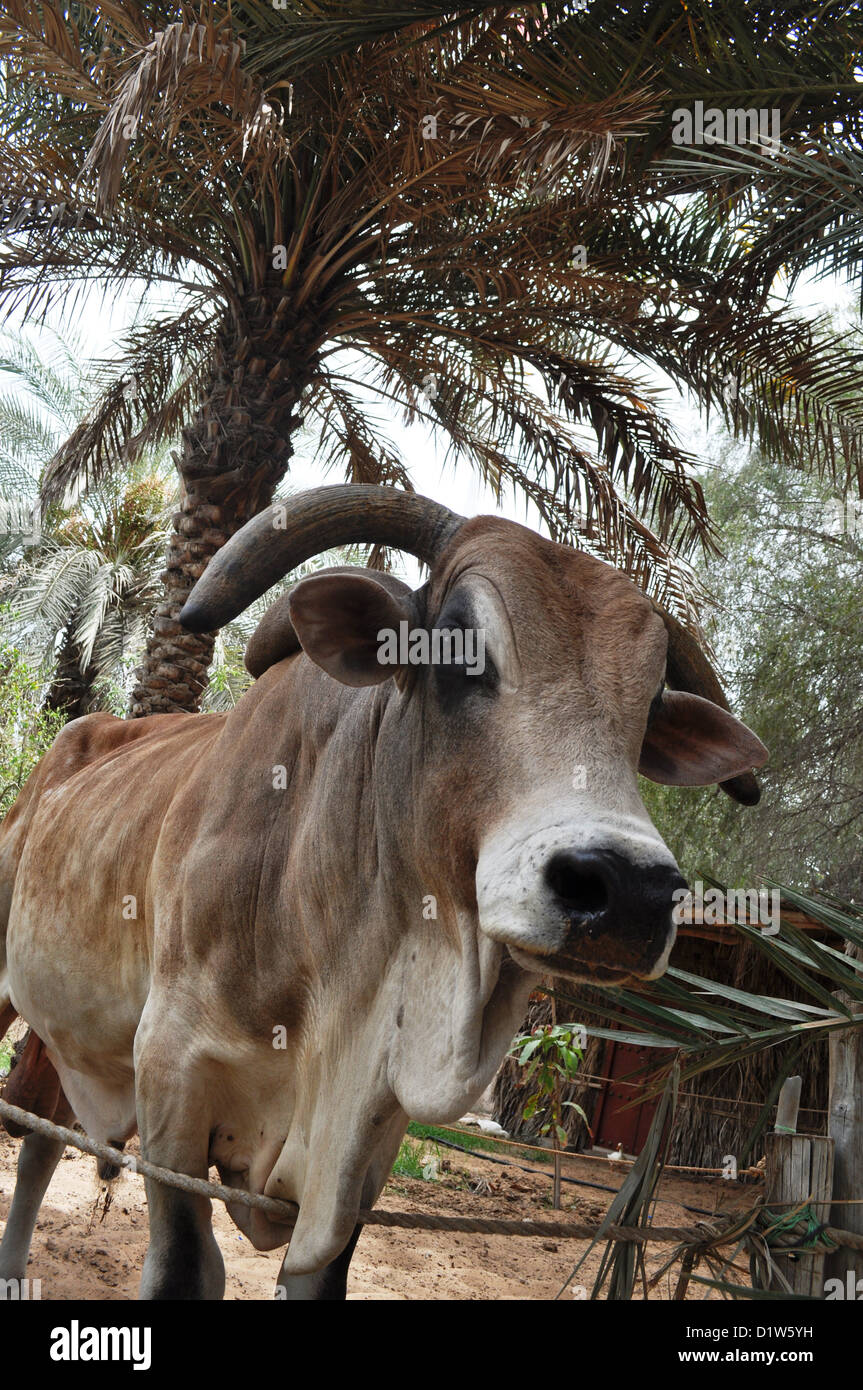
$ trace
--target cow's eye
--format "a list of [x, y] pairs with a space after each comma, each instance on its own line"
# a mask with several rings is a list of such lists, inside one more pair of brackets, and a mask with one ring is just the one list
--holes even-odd
[[487, 696], [494, 692], [499, 684], [498, 673], [488, 648], [486, 628], [478, 624], [472, 603], [461, 593], [452, 595], [430, 629], [432, 677], [441, 706], [446, 709], [472, 705], [478, 697]]
[[448, 674], [456, 679], [478, 684], [496, 684], [498, 680], [498, 673], [493, 661], [487, 653], [469, 653], [463, 660], [460, 656], [456, 659], [436, 665], [435, 669], [444, 675]]
[[438, 696], [444, 708], [451, 708], [475, 697], [488, 696], [495, 692], [499, 683], [498, 673], [493, 661], [487, 652], [481, 654], [467, 647], [465, 651], [468, 659], [457, 659], [433, 664], [432, 671]]

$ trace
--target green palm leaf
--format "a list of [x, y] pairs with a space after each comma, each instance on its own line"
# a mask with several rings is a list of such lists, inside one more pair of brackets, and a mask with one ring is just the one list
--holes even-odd
[[[767, 935], [751, 925], [729, 923], [729, 932], [758, 949], [779, 976], [804, 994], [801, 1002], [720, 984], [672, 965], [662, 979], [633, 989], [596, 989], [597, 1001], [586, 1010], [571, 993], [557, 989], [555, 996], [579, 1013], [572, 1015], [594, 1035], [646, 1047], [672, 1049], [679, 1055], [683, 1080], [769, 1049], [823, 1036], [854, 1025], [855, 1009], [863, 1005], [863, 962], [828, 942], [810, 935], [783, 916], [778, 935]], [[782, 901], [834, 932], [850, 952], [863, 946], [863, 911], [849, 903], [842, 911], [820, 895], [810, 895], [770, 882], [770, 887], [779, 889]], [[837, 998], [835, 990], [841, 989], [845, 998]], [[651, 1089], [661, 1084], [654, 1076]]]

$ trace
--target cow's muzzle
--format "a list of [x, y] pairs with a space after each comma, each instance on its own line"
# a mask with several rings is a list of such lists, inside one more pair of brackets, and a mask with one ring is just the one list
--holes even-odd
[[688, 886], [676, 867], [667, 864], [637, 865], [612, 848], [557, 851], [545, 865], [544, 882], [552, 901], [552, 910], [566, 925], [565, 936], [557, 956], [560, 968], [569, 964], [595, 978], [613, 979], [616, 975], [654, 978], [664, 970], [674, 937], [672, 914], [677, 894]]
[[664, 972], [675, 937], [673, 910], [687, 886], [671, 856], [655, 859], [642, 853], [630, 858], [622, 848], [599, 844], [576, 849], [556, 847], [542, 856], [534, 839], [518, 858], [518, 866], [511, 875], [485, 874], [478, 891], [482, 930], [506, 946], [514, 960], [529, 972], [556, 974], [598, 984], [620, 983], [629, 978], [654, 979]]

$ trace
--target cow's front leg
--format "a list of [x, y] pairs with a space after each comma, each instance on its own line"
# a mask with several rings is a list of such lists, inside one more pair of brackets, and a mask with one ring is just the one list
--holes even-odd
[[8, 1282], [24, 1278], [30, 1245], [40, 1206], [53, 1174], [65, 1148], [65, 1141], [46, 1137], [31, 1131], [23, 1139], [18, 1160], [15, 1190], [0, 1248], [0, 1278]]
[[224, 1263], [212, 1231], [210, 1201], [145, 1179], [150, 1221], [150, 1242], [143, 1268], [139, 1297], [144, 1300], [219, 1300], [223, 1298], [225, 1286]]
[[[224, 1297], [225, 1280], [223, 1259], [212, 1231], [212, 1204], [208, 1198], [184, 1192], [145, 1177], [149, 1216], [150, 1241], [143, 1268], [139, 1297], [146, 1300], [220, 1300]], [[196, 1085], [167, 1064], [144, 1057], [138, 1057], [136, 1083], [137, 1103], [142, 1155], [151, 1163], [194, 1177], [208, 1179], [209, 1126], [205, 1087]]]
[[358, 1223], [347, 1245], [340, 1255], [323, 1269], [314, 1274], [286, 1275], [282, 1267], [274, 1295], [277, 1300], [332, 1301], [343, 1301], [346, 1297], [348, 1270], [357, 1242], [363, 1227]]

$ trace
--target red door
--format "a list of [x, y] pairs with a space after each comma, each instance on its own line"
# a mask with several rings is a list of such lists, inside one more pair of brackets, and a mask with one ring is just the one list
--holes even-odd
[[657, 1055], [654, 1049], [616, 1042], [607, 1044], [604, 1073], [608, 1080], [604, 1083], [594, 1127], [594, 1141], [597, 1146], [616, 1150], [620, 1143], [626, 1153], [638, 1154], [646, 1140], [658, 1103], [658, 1097], [633, 1106], [632, 1101], [637, 1098], [643, 1083], [636, 1074], [644, 1065], [657, 1061]]

